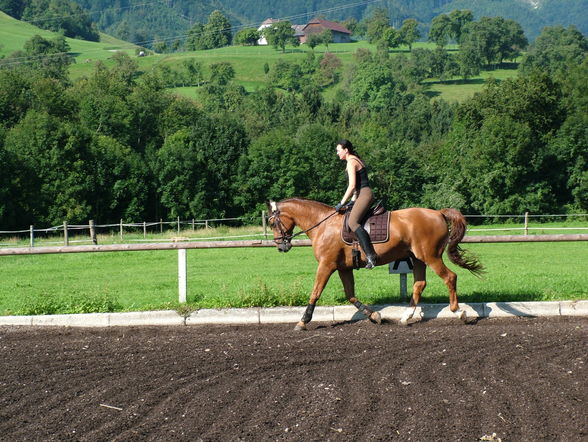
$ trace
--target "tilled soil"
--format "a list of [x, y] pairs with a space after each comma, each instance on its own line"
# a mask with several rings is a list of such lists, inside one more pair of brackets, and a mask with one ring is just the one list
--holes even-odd
[[588, 395], [586, 366], [588, 318], [512, 319], [485, 319], [466, 325], [456, 321], [431, 320], [406, 327], [390, 322], [379, 326], [366, 322], [332, 324], [312, 324], [308, 332], [293, 332], [293, 325], [101, 328], [97, 329], [0, 327], [0, 440], [253, 440], [355, 441], [372, 440], [459, 441], [493, 440], [514, 441], [546, 440], [573, 441], [587, 440]]

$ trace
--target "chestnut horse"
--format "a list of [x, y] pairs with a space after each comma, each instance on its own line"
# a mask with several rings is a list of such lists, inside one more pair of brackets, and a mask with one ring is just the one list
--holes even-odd
[[[449, 290], [450, 309], [462, 320], [466, 320], [465, 312], [459, 309], [456, 288], [457, 275], [446, 267], [441, 257], [446, 247], [449, 259], [455, 264], [477, 275], [483, 272], [483, 267], [475, 258], [467, 257], [458, 244], [463, 239], [466, 229], [465, 217], [458, 210], [452, 209], [434, 210], [422, 208], [409, 208], [391, 212], [389, 228], [390, 234], [387, 242], [373, 245], [378, 256], [377, 265], [382, 265], [393, 261], [411, 257], [413, 261], [414, 286], [411, 301], [401, 320], [404, 325], [413, 315], [426, 285], [425, 271], [427, 265], [443, 279]], [[290, 198], [277, 203], [272, 201], [268, 202], [269, 220], [279, 252], [288, 252], [292, 246], [291, 241], [294, 236], [304, 233], [310, 238], [318, 266], [314, 284], [305, 313], [296, 326], [296, 330], [304, 330], [312, 318], [315, 306], [332, 274], [337, 270], [342, 281], [346, 297], [352, 303], [373, 322], [381, 323], [380, 314], [369, 309], [355, 297], [352, 251], [352, 246], [347, 245], [340, 239], [344, 216], [330, 206], [319, 202], [301, 198]], [[294, 226], [300, 227], [301, 231], [293, 235]], [[365, 266], [365, 256], [362, 252], [361, 261]]]

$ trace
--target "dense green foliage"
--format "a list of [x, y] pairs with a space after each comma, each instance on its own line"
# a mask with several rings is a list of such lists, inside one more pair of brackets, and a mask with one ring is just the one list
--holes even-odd
[[[444, 50], [417, 49], [392, 59], [386, 51], [357, 50], [353, 63], [344, 65], [334, 53], [317, 56], [311, 51], [299, 62], [281, 60], [267, 69], [266, 86], [251, 93], [233, 82], [234, 70], [229, 62], [214, 62], [205, 67], [187, 58], [174, 70], [162, 64], [146, 74], [139, 71], [137, 61], [120, 52], [112, 56], [113, 68], [98, 62], [91, 74], [72, 83], [66, 74], [68, 59], [62, 59], [63, 37], [51, 42], [35, 35], [25, 46], [24, 53], [42, 57], [7, 58], [0, 72], [0, 182], [0, 224], [6, 228], [96, 220], [222, 217], [258, 213], [267, 198], [302, 196], [332, 203], [338, 200], [347, 180], [333, 150], [338, 138], [351, 138], [368, 165], [376, 194], [392, 208], [420, 205], [435, 207], [450, 206], [472, 213], [501, 214], [506, 213], [588, 211], [588, 136], [586, 130], [588, 65], [586, 55], [551, 59], [549, 72], [536, 71], [532, 65], [518, 78], [488, 84], [481, 93], [459, 105], [429, 98], [419, 82], [460, 66], [459, 57]], [[202, 84], [195, 101], [175, 96], [166, 88], [180, 84]], [[544, 40], [553, 39], [554, 29], [547, 28], [537, 43], [537, 55], [545, 49]], [[337, 93], [327, 101], [321, 91], [337, 83]], [[585, 37], [571, 34], [577, 47], [585, 49]], [[564, 36], [556, 41], [568, 42], [568, 30], [557, 28]]]

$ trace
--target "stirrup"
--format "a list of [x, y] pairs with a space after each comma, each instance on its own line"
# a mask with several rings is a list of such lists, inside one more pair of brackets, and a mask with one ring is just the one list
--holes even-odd
[[375, 256], [372, 258], [366, 255], [366, 259], [367, 263], [366, 264], [365, 269], [370, 269], [370, 270], [376, 266], [377, 256]]

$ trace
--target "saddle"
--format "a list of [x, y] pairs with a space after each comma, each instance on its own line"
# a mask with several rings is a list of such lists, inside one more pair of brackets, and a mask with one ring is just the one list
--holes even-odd
[[[389, 222], [390, 212], [385, 209], [381, 202], [378, 202], [374, 207], [370, 208], [361, 222], [364, 228], [368, 233], [373, 244], [387, 242], [389, 239]], [[341, 231], [341, 238], [348, 246], [358, 242], [356, 235], [349, 227], [348, 223], [348, 219], [351, 211], [349, 210], [345, 213], [343, 227]]]

